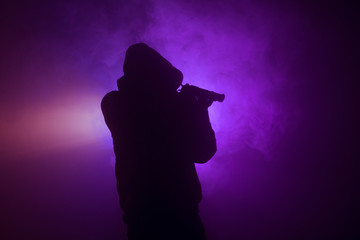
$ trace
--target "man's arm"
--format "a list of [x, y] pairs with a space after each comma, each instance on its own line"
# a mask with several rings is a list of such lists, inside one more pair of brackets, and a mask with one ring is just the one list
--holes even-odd
[[117, 91], [111, 91], [105, 95], [101, 102], [101, 108], [105, 121], [106, 124], [111, 132], [112, 136], [117, 135], [119, 131], [119, 108], [118, 104], [119, 100], [119, 92]]
[[208, 106], [211, 105], [211, 102], [199, 100], [192, 100], [187, 108], [188, 120], [188, 130], [187, 128], [188, 135], [187, 139], [188, 143], [187, 145], [191, 159], [196, 163], [205, 163], [211, 159], [217, 151], [215, 135], [210, 122], [208, 112]]

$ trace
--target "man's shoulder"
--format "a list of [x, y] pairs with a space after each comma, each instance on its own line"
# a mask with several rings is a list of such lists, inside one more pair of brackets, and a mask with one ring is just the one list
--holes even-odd
[[116, 90], [112, 91], [111, 91], [104, 95], [106, 96], [103, 97], [103, 101], [105, 99], [109, 99], [116, 98], [120, 95], [119, 91], [114, 91]]
[[105, 102], [111, 101], [119, 99], [120, 95], [120, 92], [118, 91], [111, 91], [107, 93], [102, 99], [102, 103]]
[[115, 102], [119, 101], [120, 94], [119, 91], [110, 91], [112, 92], [109, 92], [102, 98], [101, 103], [101, 108], [103, 109], [108, 107], [109, 106], [114, 105]]

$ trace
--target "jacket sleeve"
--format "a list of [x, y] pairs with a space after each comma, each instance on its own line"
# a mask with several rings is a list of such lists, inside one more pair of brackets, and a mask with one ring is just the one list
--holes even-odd
[[101, 102], [101, 108], [104, 118], [105, 122], [109, 129], [112, 135], [112, 137], [114, 137], [119, 134], [119, 117], [120, 119], [119, 112], [119, 108], [118, 104], [119, 100], [119, 95], [118, 91], [111, 91], [105, 95]]
[[188, 137], [187, 137], [189, 152], [191, 159], [196, 163], [205, 163], [211, 159], [217, 151], [215, 135], [210, 122], [208, 112], [207, 105], [202, 103], [198, 101], [193, 101], [189, 107], [188, 105]]

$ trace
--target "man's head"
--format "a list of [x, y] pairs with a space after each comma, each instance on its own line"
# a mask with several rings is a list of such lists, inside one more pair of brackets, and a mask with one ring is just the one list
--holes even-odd
[[139, 87], [143, 86], [146, 87], [152, 86], [158, 88], [166, 90], [176, 90], [182, 84], [183, 74], [179, 70], [172, 66], [172, 64], [163, 57], [156, 51], [143, 43], [139, 43], [132, 45], [127, 49], [124, 63], [123, 68], [124, 74], [124, 78], [129, 81], [137, 81]]

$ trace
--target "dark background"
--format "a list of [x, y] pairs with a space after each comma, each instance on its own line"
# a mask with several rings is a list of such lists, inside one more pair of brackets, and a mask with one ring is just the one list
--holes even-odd
[[210, 112], [219, 145], [218, 153], [209, 163], [198, 167], [204, 195], [201, 205], [201, 213], [209, 240], [234, 239], [359, 239], [359, 105], [359, 38], [358, 9], [354, 4], [344, 1], [290, 1], [160, 1], [22, 1], [1, 3], [0, 78], [1, 137], [0, 141], [1, 239], [125, 239], [125, 230], [116, 192], [110, 134], [104, 125], [99, 106], [101, 97], [116, 87], [115, 81], [122, 73], [122, 62], [126, 48], [132, 43], [143, 41], [157, 49], [188, 76], [196, 76], [185, 81], [224, 92], [227, 96], [223, 104], [215, 103]]

